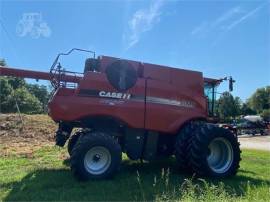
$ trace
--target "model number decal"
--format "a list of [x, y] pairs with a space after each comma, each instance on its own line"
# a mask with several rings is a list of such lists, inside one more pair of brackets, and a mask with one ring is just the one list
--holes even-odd
[[130, 99], [131, 95], [131, 94], [126, 93], [112, 92], [100, 91], [99, 94], [100, 97], [112, 98], [121, 99]]

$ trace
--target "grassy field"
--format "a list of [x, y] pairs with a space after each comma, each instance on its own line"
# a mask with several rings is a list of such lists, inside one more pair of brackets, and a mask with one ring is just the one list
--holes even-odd
[[15, 155], [0, 156], [0, 201], [47, 201], [51, 200], [56, 201], [111, 201], [115, 200], [120, 201], [147, 201], [145, 200], [168, 201], [242, 201], [269, 201], [270, 197], [270, 156], [269, 152], [250, 150], [244, 150], [242, 154], [241, 168], [237, 176], [226, 180], [194, 179], [189, 175], [185, 175], [176, 169], [174, 159], [165, 160], [149, 163], [142, 163], [124, 158], [121, 170], [113, 179], [100, 181], [79, 182], [73, 178], [69, 168], [69, 160], [66, 150], [51, 146], [47, 146], [37, 150], [32, 156]]

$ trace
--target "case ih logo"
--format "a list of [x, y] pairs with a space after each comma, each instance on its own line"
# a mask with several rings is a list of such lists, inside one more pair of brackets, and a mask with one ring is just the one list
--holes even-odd
[[100, 91], [99, 94], [100, 97], [114, 98], [119, 99], [130, 99], [131, 95], [131, 94], [124, 93], [114, 92], [110, 92]]
[[101, 91], [97, 90], [81, 89], [79, 93], [80, 96], [95, 97], [109, 98], [118, 99], [129, 99], [131, 98], [131, 94], [118, 92]]

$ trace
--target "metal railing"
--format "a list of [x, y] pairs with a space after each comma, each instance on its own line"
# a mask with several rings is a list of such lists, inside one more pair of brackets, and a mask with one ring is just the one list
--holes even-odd
[[64, 81], [63, 77], [67, 76], [78, 77], [82, 77], [83, 75], [83, 73], [68, 71], [63, 68], [58, 61], [61, 56], [65, 56], [70, 54], [74, 51], [88, 52], [89, 53], [93, 54], [93, 58], [95, 58], [95, 52], [93, 51], [86, 50], [82, 49], [74, 48], [69, 51], [65, 53], [59, 53], [53, 63], [50, 69], [51, 79], [51, 83], [55, 90], [59, 88], [60, 87], [75, 88], [77, 87], [77, 83], [69, 82]]

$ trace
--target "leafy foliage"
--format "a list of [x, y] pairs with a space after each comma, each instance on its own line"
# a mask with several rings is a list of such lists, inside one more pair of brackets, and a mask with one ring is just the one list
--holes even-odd
[[[7, 113], [12, 113], [17, 112], [19, 108], [22, 113], [30, 114], [41, 113], [46, 111], [46, 107], [49, 99], [49, 93], [46, 86], [42, 85], [32, 84], [27, 84], [24, 79], [20, 78], [8, 77], [0, 77], [0, 112]], [[0, 65], [5, 66], [6, 64], [4, 60], [0, 60]]]
[[240, 115], [241, 111], [241, 101], [239, 97], [235, 97], [235, 98], [228, 92], [224, 92], [226, 93], [223, 93], [217, 102], [217, 112], [220, 118], [221, 118], [224, 120], [225, 120], [231, 117], [235, 117], [239, 115]]
[[4, 59], [0, 59], [0, 66], [6, 66], [6, 63]]
[[270, 86], [268, 86], [261, 88], [257, 89], [255, 93], [249, 98], [248, 102], [248, 106], [252, 109], [258, 113], [262, 113], [265, 109], [266, 110], [270, 108]]
[[242, 107], [241, 108], [241, 115], [245, 115], [243, 116], [250, 115], [255, 115], [256, 113], [256, 111], [255, 111], [249, 107], [250, 106], [246, 103], [243, 103]]
[[49, 100], [50, 95], [48, 91], [46, 86], [44, 85], [31, 84], [27, 84], [26, 87], [30, 93], [36, 97], [42, 105], [42, 109], [45, 110], [48, 102]]
[[243, 115], [243, 116], [250, 115], [260, 114], [264, 119], [270, 121], [270, 86], [265, 87], [257, 89], [255, 93], [250, 97], [246, 103], [242, 103], [242, 102], [239, 97], [234, 97], [228, 92], [223, 93], [221, 97], [217, 100], [216, 106], [216, 114], [222, 119], [226, 121], [227, 121], [231, 118], [235, 118], [236, 116]]
[[8, 82], [14, 90], [15, 90], [24, 86], [26, 86], [26, 84], [25, 80], [21, 78], [11, 77], [6, 77], [8, 78]]
[[261, 115], [264, 119], [265, 120], [270, 121], [270, 109], [264, 109], [261, 114]]
[[41, 113], [42, 111], [42, 106], [39, 100], [26, 89], [27, 88], [21, 87], [23, 88], [17, 88], [14, 92], [14, 98], [16, 99], [11, 99], [10, 102], [11, 106], [10, 109], [14, 111], [17, 109], [11, 107], [17, 106], [16, 105], [15, 101], [17, 101], [18, 105], [19, 108], [22, 113], [26, 113], [30, 114]]
[[9, 102], [12, 96], [13, 89], [6, 78], [4, 78], [0, 77], [0, 111], [3, 112], [8, 112], [8, 111], [10, 104]]

